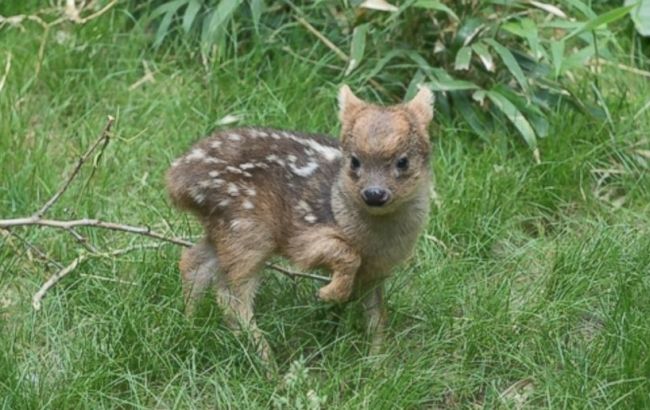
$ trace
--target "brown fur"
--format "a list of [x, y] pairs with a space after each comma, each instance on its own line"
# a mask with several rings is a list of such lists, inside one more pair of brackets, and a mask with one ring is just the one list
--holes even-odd
[[[171, 199], [176, 206], [194, 213], [205, 227], [206, 238], [182, 254], [180, 265], [188, 314], [192, 314], [195, 302], [211, 287], [232, 325], [239, 323], [254, 334], [264, 355], [268, 355], [268, 349], [253, 320], [253, 299], [260, 280], [258, 274], [265, 261], [275, 254], [284, 256], [303, 269], [324, 268], [332, 273], [332, 282], [320, 289], [318, 295], [323, 301], [344, 302], [353, 296], [364, 296], [363, 304], [369, 318], [369, 330], [375, 335], [374, 350], [380, 345], [385, 321], [381, 283], [396, 265], [408, 257], [427, 219], [431, 178], [429, 163], [430, 148], [427, 127], [432, 118], [432, 93], [423, 88], [410, 103], [389, 107], [380, 107], [362, 102], [345, 85], [340, 92], [341, 143], [325, 136], [269, 129], [246, 128], [217, 133], [196, 143], [189, 152], [177, 160], [167, 174], [167, 184]], [[379, 187], [387, 192], [388, 200], [383, 206], [369, 207], [360, 193], [369, 187]], [[395, 164], [406, 156], [409, 165], [402, 169]], [[352, 155], [360, 162], [359, 168], [351, 165]]]

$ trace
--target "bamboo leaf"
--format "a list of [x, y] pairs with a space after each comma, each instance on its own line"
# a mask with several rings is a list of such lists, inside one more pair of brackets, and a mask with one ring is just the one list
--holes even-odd
[[185, 32], [189, 32], [199, 11], [200, 11], [201, 5], [200, 0], [189, 0], [188, 4], [183, 17], [182, 27]]
[[474, 90], [479, 89], [479, 86], [469, 81], [455, 79], [445, 72], [444, 70], [432, 67], [431, 72], [433, 76], [429, 79], [431, 80], [429, 84], [433, 92], [434, 91], [447, 91], [470, 90]]
[[510, 72], [519, 84], [523, 90], [527, 92], [529, 88], [527, 79], [521, 67], [514, 56], [508, 48], [502, 45], [493, 39], [489, 39], [485, 41], [492, 46], [495, 50], [499, 56], [506, 67]]
[[255, 31], [259, 33], [259, 23], [262, 15], [266, 7], [264, 1], [265, 0], [251, 0], [250, 3], [251, 14], [255, 30]]
[[487, 91], [487, 96], [498, 110], [502, 112], [520, 133], [529, 147], [533, 149], [537, 148], [537, 139], [534, 131], [529, 122], [513, 103], [500, 93], [494, 90]]
[[221, 0], [216, 8], [207, 20], [207, 33], [203, 33], [207, 36], [203, 38], [209, 42], [215, 37], [217, 30], [221, 29], [223, 24], [229, 21], [237, 7], [241, 4], [241, 0]]
[[575, 30], [565, 37], [565, 39], [571, 38], [583, 32], [588, 31], [594, 30], [604, 25], [606, 25], [619, 19], [627, 15], [633, 8], [637, 7], [637, 3], [627, 6], [620, 7], [609, 11], [599, 15], [586, 22], [580, 27]]
[[418, 0], [412, 5], [415, 7], [430, 9], [441, 11], [447, 14], [455, 20], [458, 21], [459, 19], [452, 9], [445, 5], [439, 1], [429, 0]]
[[476, 109], [472, 103], [463, 92], [450, 92], [450, 95], [454, 104], [454, 106], [473, 131], [483, 139], [487, 140], [489, 136], [491, 127], [487, 120], [481, 112]]
[[650, 0], [625, 0], [625, 6], [637, 4], [637, 8], [632, 10], [630, 13], [632, 19], [638, 32], [643, 36], [650, 36]]
[[495, 72], [495, 67], [493, 58], [485, 44], [481, 43], [477, 43], [472, 46], [473, 51], [476, 52], [487, 71], [491, 72]]
[[399, 10], [397, 7], [391, 4], [384, 0], [366, 0], [358, 7], [382, 11], [395, 12]]
[[366, 41], [366, 37], [369, 25], [367, 24], [362, 24], [354, 28], [352, 38], [351, 44], [350, 59], [348, 67], [345, 73], [346, 76], [350, 74], [361, 62], [363, 58], [365, 50]]
[[186, 4], [188, 0], [175, 0], [159, 7], [153, 11], [151, 17], [154, 18], [164, 14], [156, 32], [153, 45], [156, 48], [160, 46], [169, 32], [169, 27], [179, 8]]
[[470, 47], [465, 46], [460, 48], [456, 55], [455, 60], [454, 66], [455, 70], [468, 70], [470, 65], [472, 50]]
[[551, 40], [550, 46], [551, 52], [552, 61], [554, 68], [556, 78], [559, 77], [562, 72], [563, 62], [564, 58], [565, 44], [565, 40], [563, 39], [561, 40]]

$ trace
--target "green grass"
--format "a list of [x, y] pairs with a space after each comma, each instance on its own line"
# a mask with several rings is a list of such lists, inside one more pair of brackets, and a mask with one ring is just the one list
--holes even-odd
[[[550, 136], [539, 143], [543, 162], [536, 166], [528, 149], [504, 128], [485, 142], [451, 122], [432, 127], [438, 200], [414, 258], [388, 282], [389, 336], [383, 357], [369, 358], [358, 306], [352, 302], [336, 324], [337, 312], [313, 299], [317, 284], [306, 281], [293, 282], [270, 271], [257, 302], [259, 323], [275, 352], [279, 370], [270, 378], [245, 338], [235, 337], [222, 323], [219, 310], [207, 300], [194, 321], [184, 319], [177, 265], [179, 248], [171, 246], [117, 258], [89, 260], [49, 292], [39, 313], [31, 309], [31, 296], [54, 270], [31, 256], [16, 238], [0, 236], [0, 402], [3, 408], [296, 408], [320, 401], [323, 408], [518, 408], [518, 400], [527, 408], [650, 408], [650, 179], [648, 158], [650, 111], [641, 111], [650, 94], [648, 80], [609, 68], [598, 79], [613, 122], [601, 123], [560, 108], [553, 117]], [[0, 99], [0, 219], [30, 215], [56, 190], [75, 159], [94, 140], [109, 114], [117, 116], [114, 137], [94, 171], [88, 165], [50, 215], [57, 218], [90, 217], [151, 226], [186, 238], [200, 234], [197, 224], [168, 205], [162, 179], [171, 160], [228, 114], [243, 116], [242, 124], [256, 124], [337, 134], [336, 89], [343, 80], [335, 56], [301, 29], [289, 25], [282, 41], [265, 41], [233, 58], [205, 67], [190, 44], [175, 44], [156, 52], [150, 49], [152, 33], [131, 21], [120, 7], [83, 26], [63, 25], [54, 28], [45, 44], [41, 72], [34, 76], [43, 29], [27, 22], [24, 30], [2, 28], [0, 69], [9, 51], [14, 58]], [[43, 248], [55, 259], [65, 264], [79, 254], [79, 246], [65, 234], [41, 229], [15, 229], [15, 233]], [[117, 233], [83, 230], [98, 248], [109, 249], [146, 242], [143, 238]], [[129, 91], [129, 87], [144, 75], [143, 60], [153, 69], [155, 81]], [[617, 169], [600, 183], [593, 169]], [[376, 97], [368, 86], [352, 84], [361, 95]], [[26, 8], [8, 5], [0, 14], [24, 13]], [[589, 75], [577, 80], [590, 99]], [[288, 41], [297, 56], [282, 50]]]

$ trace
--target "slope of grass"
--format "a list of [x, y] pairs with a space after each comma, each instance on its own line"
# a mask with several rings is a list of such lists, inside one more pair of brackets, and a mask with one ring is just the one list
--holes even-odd
[[[648, 341], [650, 337], [650, 242], [649, 111], [642, 111], [650, 93], [647, 81], [622, 72], [604, 70], [598, 80], [613, 122], [599, 123], [561, 109], [553, 116], [552, 130], [540, 146], [543, 163], [534, 165], [529, 151], [502, 129], [488, 144], [450, 123], [432, 127], [438, 202], [414, 258], [389, 281], [390, 337], [383, 357], [368, 358], [358, 306], [354, 302], [341, 313], [314, 300], [315, 283], [290, 280], [270, 272], [258, 300], [258, 320], [276, 354], [279, 369], [270, 379], [245, 338], [238, 338], [223, 326], [219, 310], [207, 300], [195, 321], [185, 320], [176, 264], [180, 249], [170, 246], [117, 258], [88, 261], [49, 293], [40, 312], [31, 310], [31, 296], [54, 269], [33, 258], [16, 237], [0, 237], [0, 402], [4, 408], [94, 408], [111, 407], [162, 408], [441, 408], [494, 407], [647, 408], [650, 404]], [[335, 91], [343, 79], [330, 52], [300, 29], [288, 26], [287, 40], [299, 54], [287, 54], [281, 41], [260, 41], [259, 47], [223, 63], [204, 66], [190, 46], [181, 44], [154, 53], [149, 47], [152, 35], [137, 24], [131, 28], [123, 10], [117, 9], [82, 26], [63, 24], [49, 33], [41, 62], [38, 51], [44, 34], [37, 25], [25, 23], [26, 30], [3, 28], [0, 58], [12, 53], [12, 64], [0, 101], [0, 218], [29, 215], [57, 189], [75, 158], [94, 139], [109, 114], [117, 116], [114, 138], [95, 168], [88, 166], [51, 213], [54, 218], [91, 217], [147, 225], [181, 236], [197, 236], [200, 231], [192, 219], [170, 208], [163, 189], [163, 175], [171, 160], [228, 115], [241, 116], [241, 122], [337, 134]], [[16, 233], [47, 251], [55, 259], [66, 263], [78, 255], [79, 246], [66, 235], [40, 229], [18, 229]], [[114, 248], [147, 241], [123, 234], [84, 230], [99, 248]], [[145, 61], [156, 81], [130, 87], [145, 75]], [[586, 99], [592, 78], [583, 78]], [[369, 89], [356, 84], [361, 95], [371, 96]], [[0, 9], [2, 15], [25, 10]]]

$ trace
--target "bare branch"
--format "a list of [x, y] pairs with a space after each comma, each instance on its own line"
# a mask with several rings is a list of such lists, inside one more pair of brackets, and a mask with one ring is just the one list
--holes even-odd
[[107, 122], [99, 136], [96, 140], [80, 158], [79, 158], [75, 167], [65, 182], [61, 187], [34, 215], [34, 217], [39, 218], [43, 216], [59, 199], [65, 192], [80, 170], [83, 165], [97, 148], [101, 145], [100, 153], [104, 150], [110, 139], [110, 131], [114, 122], [114, 117], [109, 115], [107, 121]]
[[306, 278], [317, 280], [326, 283], [330, 283], [330, 278], [323, 276], [309, 273], [297, 272], [291, 271], [284, 268], [275, 264], [268, 263], [265, 265], [269, 268], [277, 271], [294, 279], [297, 277], [301, 277]]
[[34, 295], [32, 301], [33, 308], [37, 311], [41, 309], [41, 302], [47, 291], [53, 287], [58, 282], [77, 268], [83, 262], [90, 258], [105, 257], [105, 258], [118, 256], [137, 250], [156, 248], [160, 248], [165, 243], [159, 243], [157, 244], [148, 244], [129, 247], [108, 252], [100, 253], [84, 254], [80, 255], [64, 268], [58, 271], [48, 279]]

